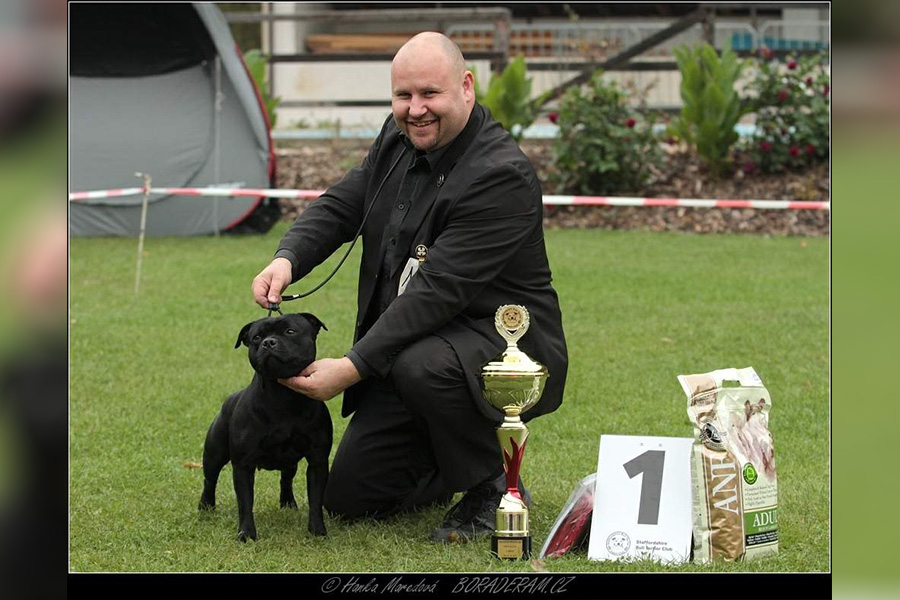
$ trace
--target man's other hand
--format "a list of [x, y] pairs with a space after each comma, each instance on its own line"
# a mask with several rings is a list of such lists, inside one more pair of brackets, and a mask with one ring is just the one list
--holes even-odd
[[290, 285], [292, 277], [292, 264], [287, 258], [277, 257], [269, 265], [254, 278], [251, 287], [254, 299], [262, 308], [268, 309], [270, 304], [281, 304], [281, 293]]
[[340, 359], [326, 358], [313, 362], [296, 376], [288, 379], [278, 379], [280, 383], [293, 390], [316, 400], [325, 401], [329, 400], [360, 380], [361, 378], [355, 366], [346, 356]]

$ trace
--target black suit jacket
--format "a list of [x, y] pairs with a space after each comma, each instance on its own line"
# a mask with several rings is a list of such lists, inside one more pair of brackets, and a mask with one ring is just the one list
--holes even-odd
[[[382, 243], [394, 198], [378, 197], [363, 229], [363, 251], [359, 273], [358, 308], [353, 350], [380, 376], [387, 377], [398, 353], [406, 346], [432, 333], [446, 339], [455, 350], [465, 371], [473, 400], [485, 416], [499, 423], [503, 417], [481, 399], [479, 375], [482, 366], [505, 349], [505, 343], [494, 327], [495, 310], [502, 304], [522, 304], [530, 311], [531, 325], [518, 347], [548, 368], [550, 375], [540, 401], [523, 415], [524, 421], [556, 409], [562, 400], [567, 370], [567, 352], [557, 295], [552, 286], [542, 227], [542, 193], [534, 169], [509, 133], [477, 102], [467, 124], [434, 168], [426, 184], [420, 188], [404, 218], [395, 245]], [[279, 248], [291, 250], [298, 259], [293, 275], [296, 282], [354, 236], [381, 183], [404, 152], [409, 152], [392, 117], [388, 118], [364, 161], [310, 205], [286, 233]], [[401, 296], [397, 297], [369, 328], [362, 322], [373, 299], [384, 252], [388, 252], [391, 278], [387, 284], [396, 287], [401, 270], [420, 243], [428, 248], [426, 260]], [[343, 417], [352, 413], [363, 399], [368, 383], [366, 379], [344, 391]]]

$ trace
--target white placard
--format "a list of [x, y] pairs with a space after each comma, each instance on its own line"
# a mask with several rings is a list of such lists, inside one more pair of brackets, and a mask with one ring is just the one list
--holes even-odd
[[592, 560], [626, 560], [649, 559], [672, 564], [686, 562], [689, 558], [692, 528], [690, 462], [691, 438], [602, 435], [600, 442], [599, 459], [588, 555]]

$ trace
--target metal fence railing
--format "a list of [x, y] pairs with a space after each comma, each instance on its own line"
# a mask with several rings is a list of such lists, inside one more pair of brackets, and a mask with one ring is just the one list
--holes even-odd
[[829, 48], [829, 23], [822, 21], [773, 21], [762, 24], [759, 29], [758, 46], [764, 46], [774, 50], [825, 50]]
[[[669, 26], [671, 22], [638, 22], [634, 23], [605, 23], [511, 24], [508, 47], [510, 56], [522, 55], [529, 61], [539, 62], [543, 59], [582, 61], [602, 60], [653, 35]], [[779, 50], [811, 51], [829, 48], [829, 24], [825, 21], [763, 21], [756, 28], [749, 22], [715, 20], [713, 24], [713, 46], [720, 50], [727, 47], [739, 52], [756, 51], [763, 47]], [[464, 52], [483, 51], [493, 47], [493, 26], [474, 22], [449, 25], [444, 32], [459, 45]], [[700, 43], [705, 38], [702, 24], [697, 24], [647, 51], [641, 59], [672, 58], [672, 48], [686, 44]]]

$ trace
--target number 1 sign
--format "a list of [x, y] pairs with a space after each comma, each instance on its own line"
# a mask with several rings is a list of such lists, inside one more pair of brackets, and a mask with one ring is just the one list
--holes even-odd
[[690, 453], [692, 438], [682, 438], [602, 435], [600, 442], [599, 459], [588, 555], [592, 560], [648, 559], [669, 563], [686, 562], [689, 557], [691, 538], [691, 502]]

